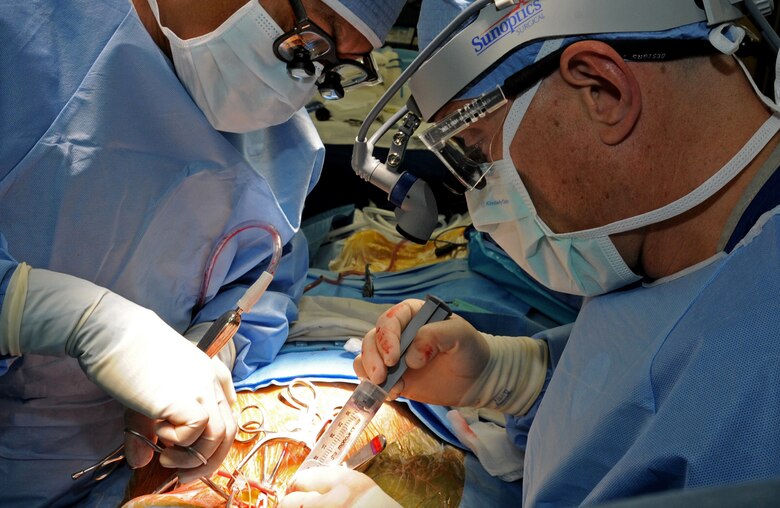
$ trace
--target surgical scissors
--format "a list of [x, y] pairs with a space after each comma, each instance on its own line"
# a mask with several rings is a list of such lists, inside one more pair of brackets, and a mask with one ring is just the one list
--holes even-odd
[[[213, 323], [197, 346], [210, 357], [215, 356], [237, 331], [238, 325], [231, 321], [224, 321], [220, 319]], [[76, 480], [89, 472], [94, 471], [93, 481], [100, 481], [104, 479], [114, 471], [125, 458], [124, 449], [124, 442], [98, 462], [71, 475], [72, 479]], [[141, 440], [159, 454], [164, 450], [157, 444], [133, 429], [126, 428], [125, 432], [133, 435]], [[182, 448], [197, 458], [203, 465], [207, 464], [207, 459], [199, 452], [191, 446]], [[217, 348], [213, 346], [217, 343], [222, 344]]]
[[[89, 467], [76, 472], [71, 475], [73, 480], [76, 480], [85, 474], [94, 471], [94, 481], [100, 481], [104, 479], [115, 470], [124, 458], [124, 443], [123, 443], [98, 462]], [[138, 438], [158, 453], [162, 453], [164, 449], [156, 443], [134, 429], [129, 428], [125, 428], [124, 432]], [[207, 464], [207, 459], [197, 450], [191, 447], [181, 447], [200, 461], [203, 465]]]

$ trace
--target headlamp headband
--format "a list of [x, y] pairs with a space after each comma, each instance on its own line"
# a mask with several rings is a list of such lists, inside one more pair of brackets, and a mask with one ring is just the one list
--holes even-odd
[[[575, 6], [568, 0], [520, 0], [513, 8], [501, 10], [483, 8], [476, 19], [449, 40], [421, 66], [408, 82], [417, 107], [425, 120], [429, 120], [437, 111], [492, 65], [517, 48], [538, 40], [571, 36], [606, 33], [654, 32], [708, 20], [707, 13], [692, 0], [623, 0], [611, 2], [600, 0], [578, 0]], [[742, 14], [738, 9], [720, 14], [717, 23], [740, 18]]]

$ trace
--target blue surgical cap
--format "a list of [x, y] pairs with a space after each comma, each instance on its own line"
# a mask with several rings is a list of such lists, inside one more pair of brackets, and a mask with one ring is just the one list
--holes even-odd
[[323, 2], [361, 32], [375, 48], [381, 47], [390, 29], [400, 14], [407, 0], [323, 0]]
[[[506, 79], [535, 61], [544, 41], [540, 40], [517, 49], [479, 76], [461, 92], [457, 99], [471, 99], [491, 90], [497, 86], [503, 84]], [[428, 45], [446, 26], [450, 21], [471, 4], [474, 0], [423, 0], [417, 27], [418, 31], [418, 47], [421, 49]], [[561, 48], [578, 40], [595, 39], [604, 41], [617, 40], [654, 40], [659, 39], [704, 40], [708, 39], [710, 31], [705, 22], [701, 22], [656, 32], [632, 32], [597, 34], [582, 36], [573, 36], [564, 38]]]

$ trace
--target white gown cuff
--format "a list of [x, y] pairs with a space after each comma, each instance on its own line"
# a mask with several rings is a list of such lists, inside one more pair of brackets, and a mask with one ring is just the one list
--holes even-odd
[[497, 410], [510, 415], [523, 415], [529, 410], [542, 390], [546, 376], [548, 355], [546, 342], [528, 337], [507, 337], [484, 334], [490, 350], [490, 356], [487, 364], [480, 377], [472, 386], [463, 399], [466, 405], [479, 408], [484, 407]]

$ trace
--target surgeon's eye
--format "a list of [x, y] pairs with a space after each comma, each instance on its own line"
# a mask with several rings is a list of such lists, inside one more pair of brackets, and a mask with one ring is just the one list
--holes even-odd
[[481, 164], [490, 162], [488, 153], [483, 147], [482, 139], [476, 143], [468, 143], [462, 138], [458, 136], [452, 138], [452, 142], [457, 146], [459, 150], [468, 161], [474, 164]]

